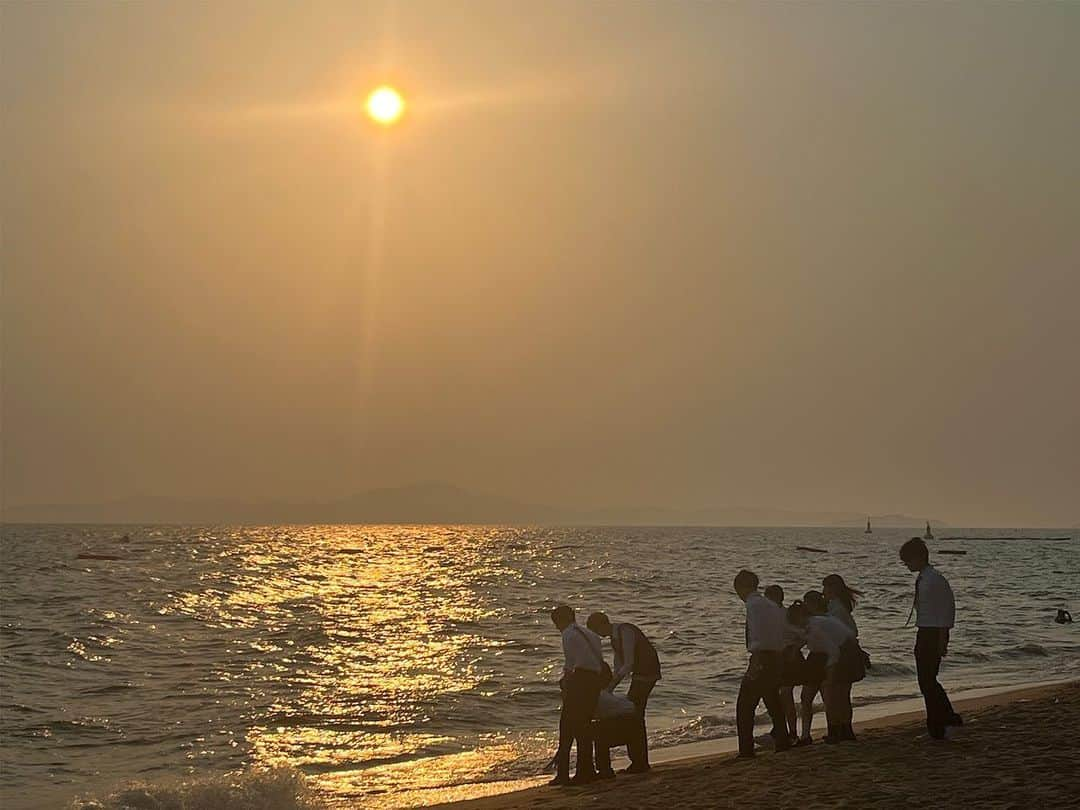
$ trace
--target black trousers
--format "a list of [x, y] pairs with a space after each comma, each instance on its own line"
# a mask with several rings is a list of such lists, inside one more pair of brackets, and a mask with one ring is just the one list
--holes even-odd
[[611, 771], [610, 749], [625, 744], [630, 762], [636, 765], [644, 760], [645, 742], [641, 725], [637, 717], [592, 721], [595, 744], [597, 770], [602, 773]]
[[649, 763], [645, 714], [649, 697], [656, 684], [654, 680], [645, 680], [632, 677], [631, 683], [626, 696], [637, 708], [640, 718], [640, 736], [641, 742], [639, 756], [635, 757], [631, 751], [630, 755], [631, 762], [636, 765], [648, 766]]
[[941, 648], [944, 632], [942, 628], [918, 628], [914, 652], [919, 688], [924, 698], [927, 718], [926, 723], [930, 736], [939, 739], [944, 738], [946, 726], [955, 718], [955, 713], [945, 691], [937, 679], [942, 659]]
[[593, 755], [592, 720], [602, 686], [600, 673], [579, 669], [563, 677], [562, 685], [562, 704], [559, 727], [559, 747], [556, 757], [557, 775], [568, 776], [569, 770], [570, 748], [575, 742], [577, 747], [577, 774], [590, 774], [594, 772]]
[[736, 719], [740, 754], [752, 754], [754, 750], [754, 717], [759, 702], [763, 701], [777, 733], [775, 739], [778, 746], [787, 746], [790, 742], [783, 710], [779, 695], [781, 672], [781, 657], [779, 652], [766, 651], [752, 654], [749, 666], [740, 686], [736, 708]]

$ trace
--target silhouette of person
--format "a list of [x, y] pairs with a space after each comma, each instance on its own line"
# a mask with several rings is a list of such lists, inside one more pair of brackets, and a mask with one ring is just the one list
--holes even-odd
[[632, 679], [626, 696], [636, 707], [640, 718], [641, 734], [646, 743], [641, 756], [625, 770], [629, 773], [641, 773], [649, 770], [645, 713], [649, 697], [661, 675], [659, 656], [653, 644], [636, 625], [629, 623], [612, 623], [604, 612], [591, 614], [586, 623], [588, 628], [601, 637], [609, 637], [614, 651], [614, 673], [612, 682], [606, 686], [610, 692], [629, 674]]
[[[564, 658], [564, 673], [560, 681], [562, 696], [559, 729], [559, 747], [556, 756], [556, 774], [551, 785], [585, 784], [595, 780], [597, 775], [594, 769], [591, 726], [600, 692], [606, 681], [602, 674], [606, 666], [603, 658], [600, 638], [591, 631], [577, 624], [574, 611], [569, 606], [559, 605], [551, 611], [551, 619], [561, 635]], [[571, 745], [577, 743], [577, 764], [575, 777], [569, 778], [569, 761]]]
[[734, 578], [734, 590], [746, 605], [745, 645], [750, 654], [748, 666], [740, 685], [736, 708], [736, 721], [739, 744], [739, 757], [754, 757], [754, 715], [759, 702], [764, 701], [775, 730], [775, 749], [778, 753], [791, 747], [779, 691], [781, 676], [781, 657], [785, 642], [786, 617], [782, 608], [766, 598], [758, 591], [759, 579], [752, 571], [742, 570]]

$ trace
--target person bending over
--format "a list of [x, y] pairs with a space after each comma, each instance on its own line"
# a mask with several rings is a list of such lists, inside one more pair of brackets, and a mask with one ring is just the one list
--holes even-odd
[[[811, 744], [813, 740], [811, 735], [814, 712], [814, 699], [821, 692], [824, 701], [822, 686], [826, 676], [827, 662], [827, 653], [818, 651], [808, 650], [804, 663], [802, 685], [800, 700], [800, 711], [802, 718], [802, 734], [796, 744], [802, 746]], [[811, 590], [805, 593], [801, 602], [808, 616], [826, 615], [826, 604], [823, 596], [820, 592]]]
[[[614, 655], [614, 676], [607, 688], [611, 692], [628, 674], [632, 679], [626, 696], [637, 708], [640, 722], [642, 738], [647, 741], [645, 714], [649, 697], [661, 675], [660, 661], [655, 647], [645, 634], [635, 625], [630, 623], [612, 623], [604, 612], [595, 612], [587, 619], [587, 627], [601, 637], [610, 637]], [[650, 770], [647, 743], [642, 755], [633, 761], [627, 772], [632, 774]]]
[[820, 686], [825, 704], [828, 727], [826, 742], [832, 744], [856, 739], [852, 726], [852, 710], [850, 694], [852, 683], [862, 679], [865, 675], [861, 652], [851, 628], [835, 617], [811, 611], [802, 603], [797, 601], [788, 608], [788, 621], [805, 632], [807, 646], [811, 654], [824, 657], [824, 671]]

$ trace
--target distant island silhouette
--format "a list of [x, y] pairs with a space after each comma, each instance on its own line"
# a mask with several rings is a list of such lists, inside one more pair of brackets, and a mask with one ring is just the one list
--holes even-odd
[[[390, 523], [593, 525], [686, 526], [815, 526], [862, 527], [866, 513], [788, 510], [763, 507], [715, 507], [694, 510], [628, 506], [587, 509], [577, 509], [525, 502], [500, 496], [478, 493], [444, 482], [427, 482], [403, 486], [372, 489], [348, 497], [318, 502], [274, 499], [256, 500], [187, 498], [163, 496], [136, 496], [99, 503], [10, 505], [2, 510], [5, 523], [149, 523], [232, 524]], [[903, 514], [870, 515], [875, 527], [922, 527], [925, 519]], [[946, 527], [945, 522], [930, 520], [932, 527]]]

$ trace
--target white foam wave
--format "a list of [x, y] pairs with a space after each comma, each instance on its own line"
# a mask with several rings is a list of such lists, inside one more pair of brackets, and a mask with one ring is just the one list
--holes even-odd
[[286, 767], [254, 768], [239, 773], [181, 781], [170, 780], [159, 783], [129, 783], [102, 797], [80, 797], [69, 803], [67, 810], [326, 810], [326, 803], [312, 791], [305, 776], [298, 770]]

